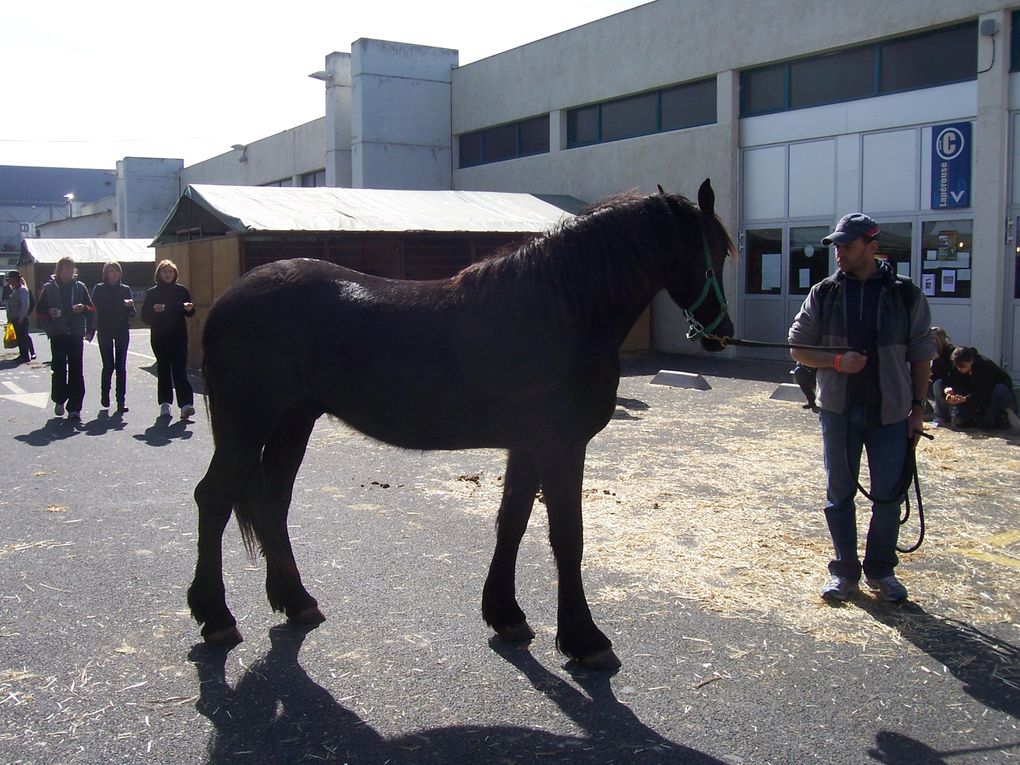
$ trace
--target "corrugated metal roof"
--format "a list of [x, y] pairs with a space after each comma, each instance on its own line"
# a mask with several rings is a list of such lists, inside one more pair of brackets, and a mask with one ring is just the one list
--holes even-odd
[[77, 263], [105, 263], [112, 260], [122, 263], [144, 262], [155, 263], [155, 251], [147, 239], [78, 238], [80, 239], [27, 239], [22, 242], [19, 266], [32, 263], [55, 264], [61, 257], [70, 256]]
[[16, 166], [0, 165], [0, 204], [22, 203], [27, 204], [65, 204], [64, 194], [74, 193], [76, 202], [91, 202], [114, 194], [116, 177], [113, 170]]
[[429, 191], [323, 188], [288, 188], [200, 185], [189, 185], [156, 236], [154, 243], [177, 242], [177, 232], [199, 227], [206, 236], [235, 232], [461, 232], [536, 233], [546, 230], [579, 211], [584, 203], [570, 196], [545, 196], [517, 193], [461, 191]]

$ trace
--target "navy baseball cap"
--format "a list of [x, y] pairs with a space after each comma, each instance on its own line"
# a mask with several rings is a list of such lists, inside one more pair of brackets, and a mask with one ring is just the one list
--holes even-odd
[[851, 213], [840, 219], [832, 233], [820, 241], [825, 247], [834, 244], [848, 244], [861, 237], [876, 238], [880, 233], [879, 225], [871, 218], [863, 213]]

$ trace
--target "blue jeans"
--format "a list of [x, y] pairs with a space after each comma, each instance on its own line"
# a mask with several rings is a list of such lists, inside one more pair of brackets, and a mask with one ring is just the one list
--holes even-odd
[[845, 415], [824, 410], [820, 411], [825, 464], [827, 477], [825, 517], [833, 544], [835, 557], [829, 564], [830, 573], [855, 581], [860, 580], [862, 568], [857, 549], [857, 530], [855, 501], [862, 451], [866, 449], [871, 482], [869, 493], [880, 501], [873, 502], [863, 565], [864, 575], [872, 580], [891, 576], [898, 561], [896, 550], [899, 528], [900, 497], [891, 496], [901, 482], [909, 446], [906, 420], [887, 425], [882, 425], [878, 407], [850, 405]]

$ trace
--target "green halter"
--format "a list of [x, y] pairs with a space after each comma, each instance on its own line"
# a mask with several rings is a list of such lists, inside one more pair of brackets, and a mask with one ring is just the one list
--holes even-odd
[[[690, 306], [683, 309], [690, 326], [686, 335], [687, 339], [693, 341], [709, 335], [722, 321], [727, 315], [727, 304], [713, 268], [706, 238], [703, 235], [703, 247], [706, 263], [705, 282], [700, 294]], [[694, 313], [704, 302], [711, 290], [713, 291], [720, 307], [718, 316], [706, 327], [702, 326], [700, 322], [695, 318]]]

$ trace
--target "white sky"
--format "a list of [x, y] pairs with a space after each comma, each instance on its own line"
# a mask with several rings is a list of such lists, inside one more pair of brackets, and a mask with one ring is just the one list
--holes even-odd
[[231, 144], [247, 143], [324, 116], [324, 84], [306, 76], [323, 68], [326, 54], [350, 50], [351, 41], [364, 37], [458, 49], [461, 65], [642, 4], [647, 0], [515, 0], [511, 2], [432, 0], [287, 0], [270, 4], [259, 0], [170, 0], [166, 2], [110, 0], [4, 0], [0, 5], [4, 45], [0, 66], [0, 164], [113, 169], [124, 156], [181, 157], [187, 166], [229, 150]]

